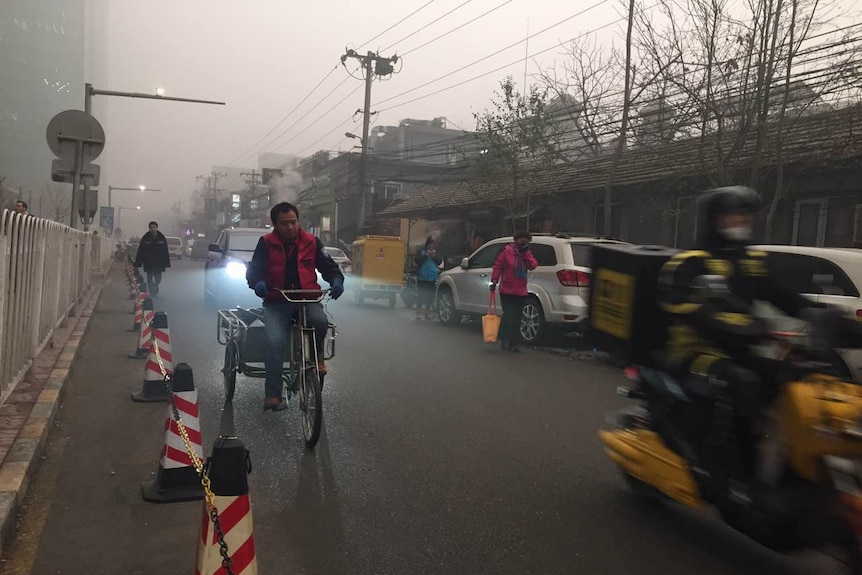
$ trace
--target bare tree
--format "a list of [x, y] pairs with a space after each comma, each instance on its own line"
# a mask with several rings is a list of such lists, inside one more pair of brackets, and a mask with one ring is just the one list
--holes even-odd
[[532, 198], [537, 181], [547, 176], [560, 157], [559, 127], [548, 107], [548, 89], [531, 85], [528, 95], [519, 93], [512, 78], [502, 81], [490, 108], [474, 115], [477, 122], [476, 136], [480, 143], [480, 153], [473, 158], [479, 178], [472, 187], [474, 195], [492, 197], [500, 189], [507, 190], [506, 199], [514, 230], [519, 209], [525, 209], [525, 225], [529, 229]]
[[61, 223], [65, 223], [65, 218], [71, 209], [71, 192], [66, 185], [53, 182], [46, 185], [42, 197], [45, 210], [45, 217]]

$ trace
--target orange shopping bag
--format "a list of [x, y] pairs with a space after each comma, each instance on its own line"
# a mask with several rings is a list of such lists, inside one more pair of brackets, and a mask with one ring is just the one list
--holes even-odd
[[495, 343], [497, 340], [499, 330], [501, 322], [501, 317], [496, 312], [496, 291], [490, 293], [488, 312], [485, 316], [482, 317], [482, 323], [484, 342], [489, 343]]

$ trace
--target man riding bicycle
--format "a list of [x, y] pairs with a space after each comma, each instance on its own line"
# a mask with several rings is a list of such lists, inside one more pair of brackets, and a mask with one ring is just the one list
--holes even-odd
[[[280, 411], [288, 407], [282, 393], [282, 371], [288, 334], [292, 320], [297, 316], [298, 304], [287, 301], [277, 290], [288, 290], [292, 289], [313, 290], [321, 289], [317, 281], [317, 269], [330, 285], [332, 299], [338, 299], [344, 292], [344, 277], [339, 266], [325, 250], [321, 240], [300, 227], [297, 206], [282, 201], [269, 211], [274, 231], [261, 237], [257, 245], [251, 262], [248, 267], [246, 277], [249, 286], [263, 301], [265, 332], [268, 340], [265, 355], [265, 367], [266, 373], [264, 410]], [[327, 370], [323, 358], [323, 346], [329, 322], [321, 304], [306, 304], [309, 327], [315, 328], [318, 360], [317, 368], [320, 375], [325, 375]]]

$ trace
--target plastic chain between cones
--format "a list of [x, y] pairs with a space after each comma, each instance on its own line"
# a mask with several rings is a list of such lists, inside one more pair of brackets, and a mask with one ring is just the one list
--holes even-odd
[[204, 472], [203, 463], [196, 453], [176, 404], [173, 393], [172, 376], [167, 371], [161, 356], [157, 339], [153, 337], [152, 344], [154, 353], [165, 383], [174, 419], [188, 455], [201, 481], [205, 494], [205, 504], [210, 515], [218, 541], [222, 558], [222, 565], [227, 575], [236, 575], [232, 568], [232, 562], [221, 525], [219, 514], [215, 502], [215, 495], [211, 488], [211, 481]]

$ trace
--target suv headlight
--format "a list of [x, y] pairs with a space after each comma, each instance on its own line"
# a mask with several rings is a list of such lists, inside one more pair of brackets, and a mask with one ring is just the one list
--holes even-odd
[[247, 265], [242, 262], [232, 261], [227, 264], [226, 268], [226, 272], [228, 277], [236, 279], [246, 278]]

